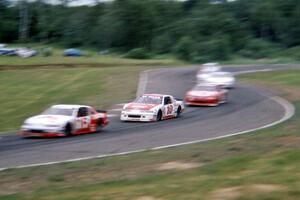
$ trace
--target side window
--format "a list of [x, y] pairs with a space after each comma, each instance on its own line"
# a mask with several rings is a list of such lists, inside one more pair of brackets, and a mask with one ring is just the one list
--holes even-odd
[[91, 108], [89, 113], [92, 115], [93, 115], [97, 114], [96, 110], [93, 108]]
[[77, 117], [84, 117], [88, 115], [88, 108], [84, 107], [80, 107], [82, 108], [79, 108]]
[[164, 100], [164, 105], [171, 104], [172, 102], [170, 97], [165, 97]]

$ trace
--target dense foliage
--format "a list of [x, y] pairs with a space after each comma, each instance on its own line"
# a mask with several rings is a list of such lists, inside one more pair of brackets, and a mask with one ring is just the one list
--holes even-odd
[[112, 49], [123, 52], [135, 49], [132, 53], [142, 54], [146, 52], [157, 54], [172, 53], [182, 59], [194, 61], [202, 61], [214, 59], [227, 59], [233, 52], [245, 56], [255, 58], [264, 57], [276, 49], [293, 47], [300, 44], [300, 0], [238, 0], [228, 3], [213, 4], [208, 0], [189, 0], [185, 1], [165, 0], [120, 0], [101, 2], [94, 6], [85, 6], [75, 7], [67, 6], [65, 1], [58, 5], [47, 4], [45, 0], [40, 0], [30, 3], [23, 1], [23, 8], [27, 9], [27, 21], [28, 34], [24, 37], [20, 37], [20, 23], [22, 17], [20, 13], [21, 3], [12, 6], [5, 0], [0, 0], [0, 43], [6, 43], [24, 40], [28, 42], [36, 42], [61, 43], [68, 47], [87, 46], [101, 50]]

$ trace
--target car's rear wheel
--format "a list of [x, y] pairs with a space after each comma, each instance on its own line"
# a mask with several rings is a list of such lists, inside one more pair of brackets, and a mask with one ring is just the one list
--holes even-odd
[[100, 132], [102, 129], [103, 128], [102, 124], [102, 120], [100, 119], [98, 119], [97, 123], [96, 132]]
[[160, 109], [157, 114], [156, 121], [161, 121], [162, 119], [162, 111]]
[[227, 94], [224, 94], [224, 95], [221, 100], [220, 103], [226, 103], [228, 98]]
[[72, 128], [71, 124], [67, 124], [64, 131], [65, 136], [71, 136], [72, 134]]
[[181, 113], [181, 109], [182, 111], [181, 106], [179, 106], [176, 112], [176, 116], [177, 118], [180, 117]]

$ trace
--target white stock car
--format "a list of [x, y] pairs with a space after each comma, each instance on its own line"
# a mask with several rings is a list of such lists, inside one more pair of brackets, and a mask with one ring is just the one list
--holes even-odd
[[92, 107], [83, 105], [68, 105], [63, 104], [52, 106], [39, 115], [34, 116], [29, 118], [25, 120], [24, 124], [22, 125], [20, 134], [24, 136], [54, 137], [61, 136], [65, 136], [76, 135], [95, 132], [100, 130], [100, 129], [108, 124], [108, 120], [107, 116], [106, 111], [97, 110]]
[[136, 99], [135, 101], [127, 104], [123, 107], [121, 114], [120, 121], [140, 121], [144, 122], [155, 121], [159, 121], [165, 119], [174, 118], [179, 117], [181, 113], [184, 109], [184, 105], [182, 101], [177, 101], [174, 97], [170, 95], [156, 94], [144, 94]]
[[235, 82], [235, 78], [233, 74], [234, 73], [220, 71], [218, 72], [207, 73], [203, 74], [197, 75], [198, 84], [202, 84], [203, 83], [215, 85], [220, 86], [224, 88], [234, 88]]
[[198, 74], [210, 73], [215, 72], [221, 71], [222, 68], [220, 64], [219, 66], [219, 63], [205, 63], [205, 65], [204, 63], [198, 72]]

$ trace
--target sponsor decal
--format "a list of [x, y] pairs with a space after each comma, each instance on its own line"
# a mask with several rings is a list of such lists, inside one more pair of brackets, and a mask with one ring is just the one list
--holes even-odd
[[130, 103], [126, 109], [130, 109], [143, 110], [149, 110], [155, 107], [156, 106], [158, 105], [154, 104], [144, 104], [132, 103], [131, 105]]

